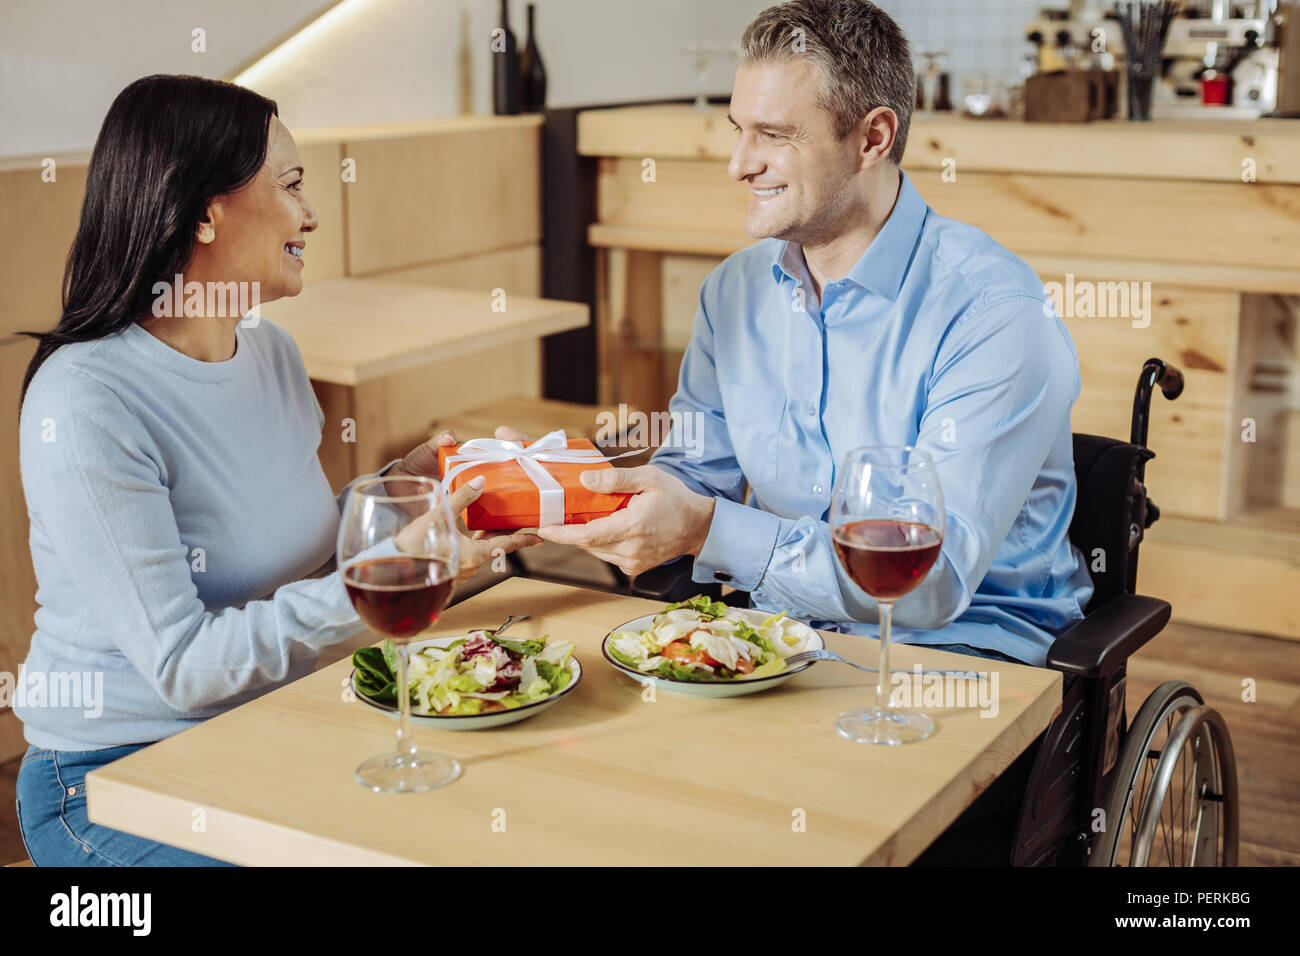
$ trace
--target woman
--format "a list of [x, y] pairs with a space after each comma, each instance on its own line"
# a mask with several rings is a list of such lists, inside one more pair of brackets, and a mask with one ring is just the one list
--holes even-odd
[[[337, 570], [330, 568], [344, 494], [333, 496], [317, 457], [324, 419], [293, 339], [273, 322], [242, 323], [237, 301], [189, 294], [194, 289], [236, 289], [264, 301], [298, 294], [316, 213], [303, 190], [303, 169], [292, 137], [279, 121], [276, 103], [238, 86], [190, 76], [151, 76], [132, 83], [113, 101], [92, 154], [80, 224], [66, 267], [63, 318], [41, 341], [23, 384], [20, 418], [20, 469], [31, 520], [31, 551], [38, 584], [36, 626], [21, 682], [27, 693], [17, 712], [30, 745], [17, 778], [18, 815], [24, 842], [36, 865], [205, 865], [218, 861], [87, 822], [84, 774], [309, 672], [319, 651], [363, 632]], [[535, 535], [519, 533], [461, 539], [462, 581], [492, 554], [540, 542]], [[378, 474], [436, 474], [436, 444], [430, 440]], [[478, 496], [469, 486], [451, 497], [456, 514]], [[76, 695], [52, 693], [71, 684], [83, 691]]]

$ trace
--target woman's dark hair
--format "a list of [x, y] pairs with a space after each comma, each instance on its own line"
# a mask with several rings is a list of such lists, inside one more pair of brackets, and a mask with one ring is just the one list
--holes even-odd
[[196, 229], [211, 199], [234, 191], [251, 181], [265, 162], [271, 117], [279, 111], [274, 101], [232, 83], [185, 75], [152, 75], [131, 83], [113, 100], [90, 157], [79, 226], [64, 269], [61, 320], [51, 332], [18, 332], [40, 340], [21, 387], [20, 409], [30, 382], [43, 362], [61, 345], [95, 340], [119, 332], [151, 310], [155, 282], [172, 282], [190, 261], [196, 241]]

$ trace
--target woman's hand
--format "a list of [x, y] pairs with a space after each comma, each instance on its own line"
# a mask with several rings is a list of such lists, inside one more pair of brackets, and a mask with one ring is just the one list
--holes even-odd
[[[459, 534], [460, 570], [456, 579], [457, 586], [469, 579], [484, 564], [496, 557], [542, 543], [542, 538], [532, 532], [476, 531], [470, 536]], [[414, 475], [439, 477], [437, 446], [459, 444], [453, 432], [445, 431], [415, 449], [389, 471], [388, 475]], [[484, 476], [477, 476], [449, 495], [448, 500], [453, 516], [459, 518], [466, 508], [480, 495], [485, 482]], [[396, 544], [401, 551], [421, 551], [424, 533], [431, 515], [414, 520], [396, 536]], [[500, 434], [504, 429], [498, 429], [498, 437], [515, 437]]]
[[[426, 441], [406, 455], [403, 461], [393, 467], [387, 474], [417, 476], [442, 477], [439, 466], [438, 445], [456, 445], [460, 443], [451, 430], [445, 430], [435, 437]], [[496, 431], [495, 438], [503, 440], [510, 440], [528, 443], [534, 439], [506, 426], [501, 426]]]

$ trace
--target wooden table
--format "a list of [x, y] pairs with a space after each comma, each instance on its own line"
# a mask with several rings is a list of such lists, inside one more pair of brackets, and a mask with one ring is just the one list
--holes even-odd
[[[345, 660], [87, 775], [89, 816], [97, 823], [245, 865], [485, 865], [908, 864], [1047, 726], [1061, 707], [1061, 675], [1054, 671], [1000, 663], [998, 715], [982, 718], [975, 708], [928, 711], [939, 725], [933, 738], [896, 749], [857, 744], [837, 736], [831, 724], [840, 711], [872, 701], [874, 675], [825, 662], [774, 690], [739, 699], [704, 700], [650, 692], [603, 660], [599, 645], [609, 628], [662, 606], [649, 601], [515, 577], [450, 609], [431, 634], [495, 625], [512, 611], [534, 615], [514, 629], [518, 637], [549, 635], [574, 641], [584, 672], [579, 687], [548, 711], [512, 726], [479, 732], [415, 731], [419, 747], [453, 754], [465, 768], [459, 781], [428, 794], [375, 794], [353, 780], [359, 762], [394, 745], [396, 721], [344, 696], [351, 663]], [[891, 667], [971, 665], [972, 658], [899, 646], [892, 655]], [[875, 641], [827, 633], [828, 647], [869, 665], [875, 662]]]
[[[518, 368], [510, 345], [585, 326], [589, 312], [584, 304], [518, 295], [512, 290], [494, 300], [491, 290], [469, 291], [377, 278], [344, 277], [315, 282], [296, 296], [261, 305], [261, 314], [289, 331], [298, 346], [326, 418], [320, 451], [321, 464], [336, 491], [359, 474], [375, 470], [394, 457], [401, 457], [433, 433], [434, 419], [516, 392], [539, 394], [540, 368]], [[499, 358], [488, 365], [483, 360], [484, 349]]]

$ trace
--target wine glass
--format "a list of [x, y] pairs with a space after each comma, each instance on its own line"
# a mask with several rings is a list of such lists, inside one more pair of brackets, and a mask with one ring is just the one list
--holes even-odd
[[449, 756], [417, 750], [410, 726], [410, 696], [407, 678], [409, 641], [435, 623], [451, 597], [459, 566], [458, 528], [439, 480], [430, 477], [368, 478], [353, 486], [345, 503], [338, 536], [337, 558], [347, 592], [361, 620], [373, 630], [390, 638], [396, 647], [396, 694], [400, 713], [396, 750], [366, 760], [356, 770], [357, 781], [377, 792], [419, 792], [434, 789], [458, 778], [461, 764]]
[[933, 459], [925, 452], [910, 446], [880, 446], [855, 449], [846, 455], [832, 493], [830, 524], [836, 555], [851, 580], [878, 602], [880, 610], [880, 656], [875, 705], [845, 712], [836, 721], [837, 732], [856, 742], [895, 745], [924, 739], [934, 731], [934, 723], [923, 713], [891, 706], [889, 692], [889, 644], [894, 603], [915, 588], [924, 579], [940, 553], [944, 529], [944, 505]]

